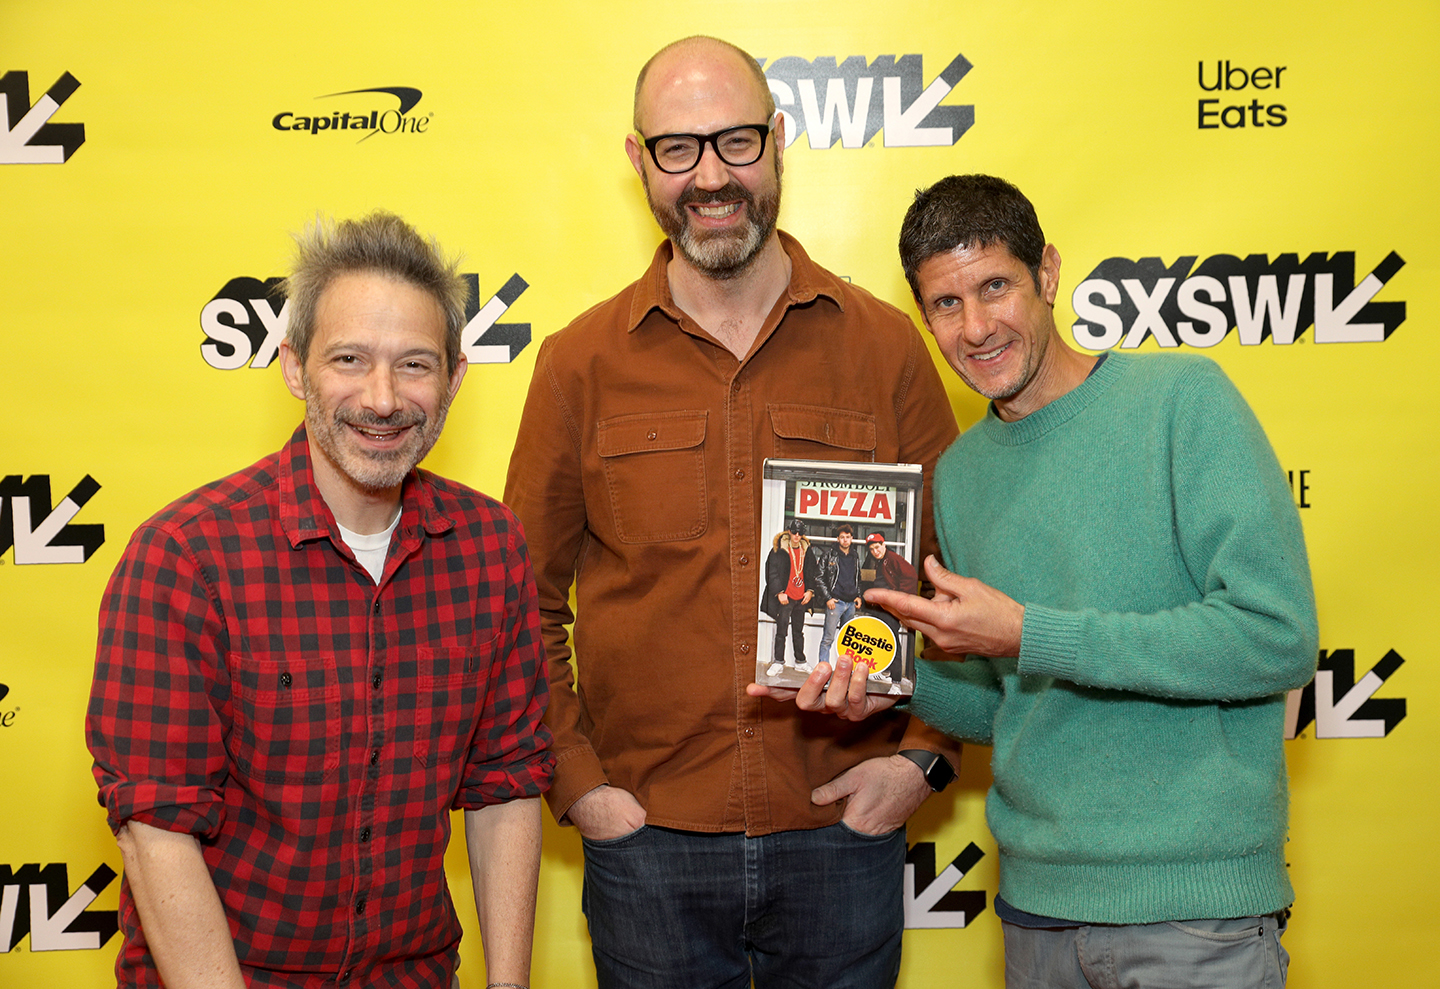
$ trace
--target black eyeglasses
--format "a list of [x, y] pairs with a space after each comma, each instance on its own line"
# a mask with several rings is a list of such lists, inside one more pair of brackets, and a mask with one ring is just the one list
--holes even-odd
[[671, 174], [683, 173], [696, 167], [702, 156], [706, 144], [711, 145], [720, 159], [728, 165], [739, 167], [754, 164], [763, 154], [770, 129], [769, 123], [737, 126], [706, 135], [692, 134], [666, 134], [642, 139], [655, 164], [661, 171]]

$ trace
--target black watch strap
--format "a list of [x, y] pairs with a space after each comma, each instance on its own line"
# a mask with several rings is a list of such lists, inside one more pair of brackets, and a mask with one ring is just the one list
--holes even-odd
[[941, 792], [956, 776], [956, 772], [949, 762], [938, 753], [919, 749], [898, 750], [898, 755], [913, 762], [921, 769], [927, 783], [934, 792]]

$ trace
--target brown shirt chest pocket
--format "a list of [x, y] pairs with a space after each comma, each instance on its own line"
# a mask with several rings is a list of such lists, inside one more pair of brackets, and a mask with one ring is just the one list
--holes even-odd
[[770, 416], [775, 446], [775, 457], [790, 459], [815, 459], [873, 463], [876, 455], [877, 435], [875, 416], [865, 413], [834, 408], [794, 404], [769, 404], [767, 408]]
[[692, 539], [704, 534], [707, 524], [704, 448], [708, 412], [684, 411], [632, 414], [599, 421], [595, 446], [601, 461], [617, 534], [622, 542], [635, 543]]

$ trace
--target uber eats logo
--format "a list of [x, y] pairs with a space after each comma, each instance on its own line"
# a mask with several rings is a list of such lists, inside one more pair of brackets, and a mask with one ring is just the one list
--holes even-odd
[[[217, 370], [233, 370], [243, 367], [266, 368], [275, 360], [288, 326], [288, 301], [279, 296], [280, 278], [235, 277], [228, 281], [200, 311], [200, 325], [205, 338], [200, 347], [203, 360]], [[466, 326], [462, 333], [462, 347], [469, 363], [510, 363], [532, 339], [530, 323], [499, 323], [499, 319], [529, 286], [525, 280], [515, 273], [482, 306], [479, 302], [479, 275], [462, 274], [470, 287]]]
[[101, 487], [88, 473], [51, 509], [51, 483], [49, 475], [7, 475], [0, 479], [0, 554], [13, 547], [15, 564], [40, 564], [83, 563], [104, 543], [104, 526], [100, 524], [71, 524], [80, 510]]
[[1234, 129], [1276, 127], [1284, 126], [1288, 121], [1287, 105], [1279, 102], [1282, 79], [1289, 66], [1267, 64], [1249, 69], [1228, 59], [1213, 62], [1213, 72], [1205, 60], [1198, 62], [1198, 81], [1201, 91], [1220, 93], [1217, 97], [1200, 98], [1198, 102], [1198, 129]]
[[1167, 267], [1158, 256], [1133, 260], [1117, 256], [1100, 263], [1073, 291], [1072, 306], [1078, 318], [1071, 328], [1078, 345], [1095, 350], [1137, 347], [1150, 335], [1160, 347], [1212, 347], [1235, 330], [1242, 345], [1259, 345], [1267, 339], [1279, 346], [1295, 343], [1312, 326], [1314, 343], [1384, 342], [1406, 318], [1405, 301], [1371, 301], [1406, 263], [1393, 251], [1356, 284], [1354, 252], [1312, 253], [1302, 262], [1295, 253], [1279, 255], [1271, 262], [1266, 255], [1212, 255], [1196, 267], [1197, 256], [1183, 256]]
[[433, 118], [433, 112], [413, 112], [423, 97], [422, 90], [411, 87], [380, 87], [325, 94], [314, 99], [331, 101], [322, 105], [284, 110], [271, 116], [271, 126], [275, 130], [297, 135], [320, 136], [350, 136], [360, 143], [378, 135], [414, 135], [426, 133]]
[[118, 931], [118, 915], [116, 910], [85, 910], [116, 877], [116, 873], [102, 863], [73, 893], [69, 892], [68, 867], [63, 863], [54, 863], [41, 867], [38, 863], [22, 865], [18, 870], [0, 863], [0, 953], [11, 952], [29, 934], [31, 951], [92, 950], [101, 948]]
[[1330, 651], [1319, 651], [1317, 675], [1310, 685], [1290, 692], [1287, 698], [1285, 729], [1285, 738], [1295, 738], [1312, 725], [1316, 739], [1345, 738], [1379, 738], [1387, 736], [1407, 715], [1407, 701], [1403, 698], [1383, 698], [1374, 696], [1403, 664], [1405, 660], [1392, 648], [1357, 681], [1355, 675], [1355, 654], [1350, 648]]
[[899, 55], [881, 55], [868, 65], [864, 55], [851, 55], [840, 61], [833, 55], [807, 60], [797, 56], [785, 56], [769, 62], [759, 58], [778, 108], [784, 114], [787, 146], [806, 133], [811, 149], [829, 149], [838, 141], [845, 148], [862, 148], [883, 128], [885, 147], [953, 146], [974, 123], [974, 105], [939, 105], [973, 66], [959, 53], [935, 78], [926, 81], [921, 54]]

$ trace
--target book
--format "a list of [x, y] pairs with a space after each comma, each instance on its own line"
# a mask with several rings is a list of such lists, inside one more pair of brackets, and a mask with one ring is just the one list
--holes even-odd
[[915, 562], [922, 517], [922, 467], [917, 464], [871, 463], [769, 459], [764, 462], [760, 518], [762, 571], [755, 682], [762, 684], [798, 688], [822, 660], [833, 667], [841, 654], [871, 666], [868, 692], [901, 695], [914, 693], [916, 635], [888, 612], [863, 601], [864, 589], [886, 587], [917, 594], [918, 578]]

